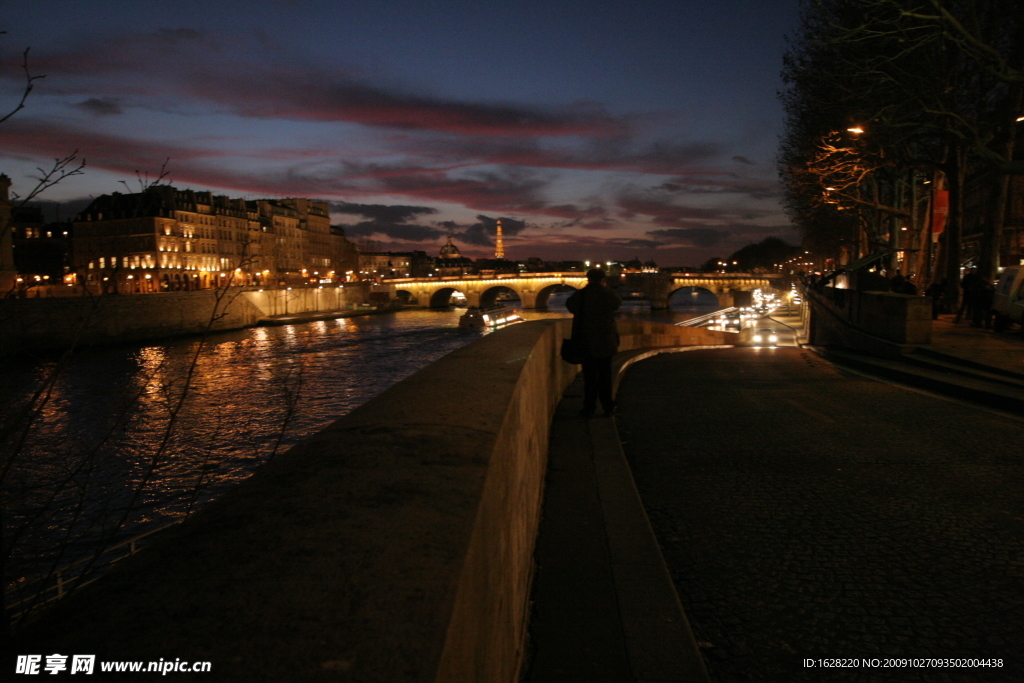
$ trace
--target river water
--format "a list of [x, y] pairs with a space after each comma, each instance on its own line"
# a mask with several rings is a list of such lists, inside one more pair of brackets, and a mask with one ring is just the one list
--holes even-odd
[[[488, 333], [457, 328], [462, 309], [444, 311], [412, 310], [275, 327], [259, 327], [211, 335], [201, 343], [195, 338], [124, 345], [80, 352], [60, 369], [56, 358], [0, 367], [0, 410], [10, 414], [52, 375], [56, 377], [47, 401], [36, 411], [32, 425], [0, 441], [0, 454], [15, 461], [0, 493], [9, 540], [19, 528], [6, 578], [43, 575], [51, 568], [93, 553], [106, 538], [124, 539], [177, 520], [223, 493], [268, 460], [426, 365]], [[652, 314], [646, 302], [624, 302], [623, 315], [674, 322], [714, 308], [714, 300], [676, 295], [673, 311]], [[546, 311], [522, 311], [526, 319], [567, 316], [564, 294], [557, 294]]]

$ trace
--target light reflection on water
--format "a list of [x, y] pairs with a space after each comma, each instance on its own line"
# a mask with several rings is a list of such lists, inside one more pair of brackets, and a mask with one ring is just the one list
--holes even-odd
[[[211, 335], [199, 350], [197, 339], [172, 340], [156, 345], [130, 345], [80, 352], [59, 375], [52, 394], [19, 454], [15, 494], [5, 501], [8, 509], [28, 511], [49, 493], [33, 486], [85, 464], [74, 480], [84, 486], [66, 490], [41, 532], [23, 539], [16, 568], [28, 575], [40, 573], [39, 561], [67, 535], [72, 539], [60, 561], [66, 562], [92, 552], [99, 538], [131, 506], [128, 522], [120, 537], [133, 536], [187, 514], [247, 477], [275, 451], [279, 453], [418, 370], [487, 333], [457, 328], [462, 309], [445, 311], [414, 310], [274, 327], [260, 327]], [[53, 366], [51, 362], [0, 368], [1, 404], [33, 389]], [[693, 315], [684, 311], [652, 312], [646, 302], [626, 301], [621, 314], [674, 322]], [[527, 320], [567, 316], [564, 293], [552, 295], [547, 311], [520, 311]], [[75, 516], [81, 493], [87, 514]], [[7, 521], [20, 521], [16, 513]]]

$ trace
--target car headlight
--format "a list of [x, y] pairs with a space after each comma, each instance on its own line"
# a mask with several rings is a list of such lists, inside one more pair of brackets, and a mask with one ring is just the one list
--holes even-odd
[[754, 341], [759, 343], [762, 342], [762, 336], [760, 335], [754, 335]]
[[776, 335], [772, 335], [769, 337], [769, 341], [773, 343], [777, 342], [778, 339]]

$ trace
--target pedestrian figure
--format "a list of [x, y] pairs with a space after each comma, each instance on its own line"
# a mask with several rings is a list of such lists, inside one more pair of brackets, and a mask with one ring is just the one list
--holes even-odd
[[583, 417], [593, 417], [599, 399], [606, 415], [614, 413], [615, 403], [612, 396], [611, 361], [618, 348], [619, 339], [614, 316], [621, 304], [620, 296], [604, 285], [605, 272], [595, 268], [587, 272], [588, 285], [571, 295], [566, 302], [567, 309], [573, 314], [572, 338], [582, 346], [584, 354], [582, 365], [584, 380], [584, 398]]
[[983, 327], [990, 330], [992, 326], [992, 306], [994, 298], [995, 287], [992, 282], [984, 278], [979, 277], [976, 289], [976, 296], [973, 316], [971, 325], [975, 327]]
[[982, 279], [975, 269], [970, 269], [963, 277], [960, 285], [962, 290], [961, 304], [953, 323], [959, 323], [962, 317], [966, 314], [967, 318], [973, 320], [975, 308]]
[[944, 279], [940, 282], [934, 282], [928, 287], [925, 293], [927, 297], [931, 298], [932, 302], [932, 320], [938, 319], [941, 306], [941, 302], [946, 288], [946, 280]]

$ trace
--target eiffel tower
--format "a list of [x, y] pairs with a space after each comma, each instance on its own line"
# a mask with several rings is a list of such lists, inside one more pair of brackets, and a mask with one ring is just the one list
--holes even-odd
[[496, 239], [495, 260], [505, 259], [505, 255], [503, 243], [503, 236], [501, 219], [497, 220], [496, 233]]

